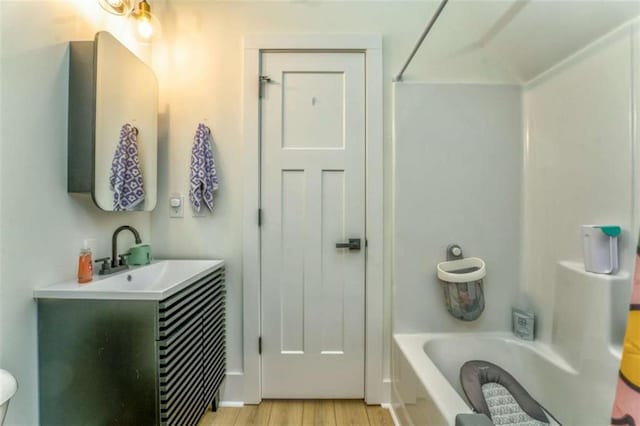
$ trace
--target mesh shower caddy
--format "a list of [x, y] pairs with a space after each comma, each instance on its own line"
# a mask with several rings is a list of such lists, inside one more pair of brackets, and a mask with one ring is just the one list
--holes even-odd
[[474, 257], [464, 258], [460, 247], [456, 245], [450, 245], [447, 251], [447, 261], [437, 264], [437, 275], [444, 293], [444, 301], [449, 313], [459, 320], [470, 321], [476, 320], [483, 312], [485, 305], [483, 286], [483, 281], [486, 275], [486, 265], [482, 259]]

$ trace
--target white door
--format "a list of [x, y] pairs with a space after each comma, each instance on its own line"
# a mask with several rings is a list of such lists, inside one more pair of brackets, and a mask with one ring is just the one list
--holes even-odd
[[[261, 74], [271, 80], [262, 86], [261, 115], [261, 191], [262, 225], [261, 229], [262, 337], [262, 398], [362, 398], [364, 394], [365, 272], [365, 63], [364, 53], [265, 52], [261, 59]], [[337, 248], [336, 243], [346, 243], [350, 239], [359, 239], [361, 248], [356, 250], [357, 241], [352, 241], [352, 248]]]

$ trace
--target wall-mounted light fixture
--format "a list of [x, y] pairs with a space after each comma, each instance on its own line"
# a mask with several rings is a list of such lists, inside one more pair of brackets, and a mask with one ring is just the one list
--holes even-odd
[[131, 17], [133, 18], [134, 32], [138, 40], [142, 42], [149, 42], [160, 33], [160, 24], [157, 18], [151, 12], [151, 8], [149, 4], [146, 0], [143, 0], [138, 3], [136, 10], [131, 13]]
[[133, 0], [99, 0], [100, 6], [106, 11], [112, 14], [120, 16], [125, 16], [129, 14], [133, 9]]
[[120, 16], [128, 16], [131, 22], [131, 28], [137, 40], [143, 43], [149, 43], [159, 34], [161, 29], [159, 21], [151, 12], [151, 7], [146, 0], [140, 0], [134, 9], [134, 0], [98, 0], [102, 8], [108, 12]]

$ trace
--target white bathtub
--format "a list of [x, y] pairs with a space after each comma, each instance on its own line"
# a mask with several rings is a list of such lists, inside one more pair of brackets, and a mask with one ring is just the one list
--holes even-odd
[[459, 383], [459, 369], [465, 361], [477, 359], [493, 362], [508, 371], [521, 382], [531, 395], [566, 426], [579, 425], [609, 425], [611, 405], [617, 375], [613, 364], [603, 370], [602, 365], [584, 364], [600, 370], [581, 374], [547, 346], [537, 342], [530, 343], [515, 338], [509, 333], [435, 334], [399, 334], [394, 336], [393, 353], [393, 374], [392, 407], [400, 425], [454, 425], [456, 415], [460, 413], [471, 413]]
[[459, 382], [459, 369], [464, 362], [475, 359], [490, 361], [510, 372], [536, 399], [566, 426], [598, 426], [609, 425], [620, 361], [622, 339], [624, 335], [631, 291], [631, 278], [628, 272], [622, 271], [615, 275], [588, 274], [580, 263], [558, 261], [553, 282], [554, 300], [553, 312], [542, 318], [547, 329], [545, 344], [538, 342], [531, 343], [515, 339], [511, 333], [435, 334], [398, 334], [394, 336], [392, 360], [393, 364], [392, 407], [401, 425], [454, 425], [456, 414], [471, 412], [466, 403]]

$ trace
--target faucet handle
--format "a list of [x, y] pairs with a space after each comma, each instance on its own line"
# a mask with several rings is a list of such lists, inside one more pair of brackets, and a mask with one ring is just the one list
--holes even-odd
[[100, 275], [103, 275], [110, 270], [110, 262], [111, 258], [109, 257], [103, 257], [105, 258], [100, 258], [95, 260], [95, 263], [98, 263], [102, 262], [101, 268], [99, 272]]
[[131, 255], [131, 253], [127, 253], [123, 254], [120, 254], [118, 255], [119, 259], [119, 265], [122, 266], [127, 265], [127, 257]]

